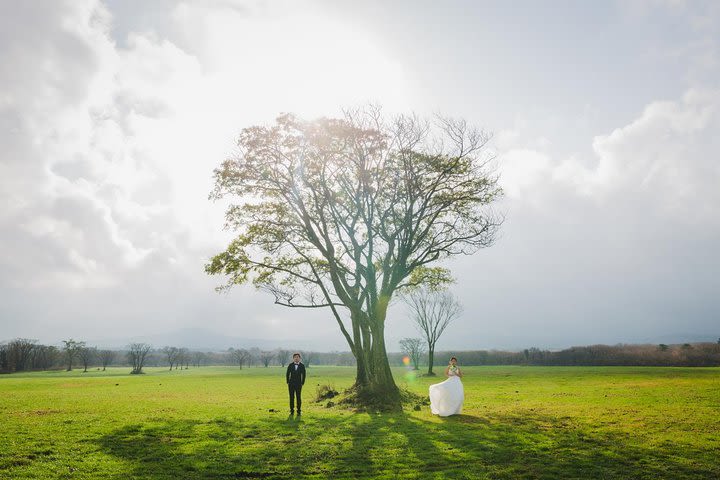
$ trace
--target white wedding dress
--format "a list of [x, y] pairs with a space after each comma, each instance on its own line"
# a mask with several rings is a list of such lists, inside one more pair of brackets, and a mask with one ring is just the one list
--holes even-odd
[[436, 414], [443, 417], [462, 413], [462, 409], [464, 400], [464, 390], [462, 382], [455, 372], [452, 368], [446, 381], [436, 384], [430, 385], [429, 392], [432, 414]]

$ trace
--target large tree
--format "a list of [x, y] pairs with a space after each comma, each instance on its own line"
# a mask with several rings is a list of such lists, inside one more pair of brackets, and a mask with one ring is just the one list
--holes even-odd
[[355, 389], [359, 399], [369, 403], [381, 397], [386, 405], [399, 406], [399, 393], [388, 364], [384, 335], [388, 307], [396, 292], [415, 285], [448, 282], [450, 273], [436, 263], [453, 255], [468, 254], [492, 244], [501, 220], [488, 206], [501, 194], [496, 177], [487, 169], [491, 158], [484, 152], [489, 136], [461, 121], [440, 118], [428, 123], [410, 115], [385, 119], [376, 107], [347, 111], [342, 118], [304, 121], [290, 114], [281, 115], [273, 126], [255, 126], [243, 129], [238, 139], [238, 153], [216, 169], [212, 199], [229, 198], [233, 202], [226, 211], [226, 228], [236, 231], [238, 236], [206, 265], [207, 273], [227, 275], [228, 281], [221, 289], [249, 282], [273, 295], [276, 303], [292, 308], [328, 308], [357, 361]]

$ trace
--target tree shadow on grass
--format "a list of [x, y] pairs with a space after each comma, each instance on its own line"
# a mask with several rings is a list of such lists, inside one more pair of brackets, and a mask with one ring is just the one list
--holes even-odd
[[712, 453], [694, 450], [683, 451], [672, 445], [657, 450], [639, 446], [631, 437], [591, 431], [567, 419], [530, 415], [478, 417], [463, 415], [442, 419], [402, 414], [340, 414], [333, 416], [307, 416], [300, 420], [272, 416], [260, 419], [171, 420], [123, 427], [99, 439], [102, 450], [128, 462], [132, 476], [151, 479], [184, 478], [463, 478], [551, 479], [562, 478], [644, 479], [719, 478], [720, 470], [714, 463]]

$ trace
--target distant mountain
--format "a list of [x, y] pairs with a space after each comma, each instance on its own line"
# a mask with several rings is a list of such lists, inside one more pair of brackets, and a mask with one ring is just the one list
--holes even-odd
[[126, 347], [129, 343], [138, 342], [148, 343], [154, 347], [173, 346], [185, 347], [193, 350], [210, 351], [223, 351], [229, 348], [247, 348], [256, 347], [269, 350], [277, 348], [297, 349], [327, 351], [332, 350], [323, 339], [313, 340], [269, 339], [251, 338], [227, 335], [206, 329], [198, 328], [185, 328], [157, 334], [110, 338], [101, 338], [88, 340], [87, 344], [96, 345], [102, 348], [114, 348], [118, 349]]
[[650, 338], [638, 339], [632, 342], [624, 342], [627, 343], [643, 343], [658, 344], [662, 343], [667, 344], [698, 343], [709, 342], [714, 343], [718, 341], [718, 337], [720, 337], [720, 333], [717, 335], [692, 334], [686, 333], [685, 334], [665, 335], [661, 335]]

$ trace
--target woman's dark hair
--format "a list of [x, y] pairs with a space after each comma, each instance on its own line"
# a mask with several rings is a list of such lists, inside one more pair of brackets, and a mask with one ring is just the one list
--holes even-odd
[[454, 360], [453, 359], [457, 361], [457, 358], [453, 356], [453, 358], [452, 356], [450, 360]]

